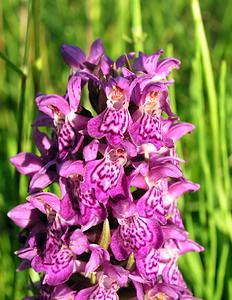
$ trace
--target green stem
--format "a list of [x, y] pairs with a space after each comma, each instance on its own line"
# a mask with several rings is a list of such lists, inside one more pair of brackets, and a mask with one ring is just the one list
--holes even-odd
[[[224, 182], [226, 194], [226, 197], [223, 198], [229, 200], [231, 186], [230, 177], [228, 158], [227, 136], [226, 131], [226, 126], [227, 118], [226, 111], [227, 113], [226, 104], [226, 72], [226, 63], [224, 60], [221, 65], [219, 84], [219, 104], [220, 126], [220, 141], [221, 151], [222, 163], [222, 167], [224, 178]], [[228, 202], [225, 206], [228, 207], [230, 206]]]
[[202, 19], [200, 7], [198, 0], [192, 0], [192, 11], [195, 23], [197, 36], [200, 46], [203, 65], [204, 75], [205, 73], [206, 86], [209, 102], [210, 117], [212, 136], [213, 150], [213, 154], [214, 170], [217, 174], [220, 168], [220, 164], [219, 143], [218, 144], [219, 138], [219, 128], [218, 107], [217, 98], [214, 78], [209, 49], [208, 45], [205, 31]]
[[141, 9], [140, 0], [133, 0], [132, 2], [131, 0], [132, 14], [132, 32], [134, 44], [134, 47], [137, 54], [139, 51], [143, 51], [143, 35], [142, 24]]
[[1, 52], [0, 53], [0, 58], [6, 62], [8, 66], [18, 74], [21, 76], [26, 76], [26, 73], [22, 70], [9, 59]]
[[[23, 127], [24, 114], [25, 102], [25, 98], [26, 82], [27, 78], [25, 74], [23, 74], [21, 78], [20, 96], [19, 100], [17, 118], [18, 134], [17, 147], [17, 151], [18, 153], [22, 151], [22, 147]], [[30, 19], [31, 9], [31, 0], [28, 3], [28, 8], [27, 25], [25, 41], [25, 47], [23, 61], [23, 69], [27, 69], [28, 48], [29, 30]], [[16, 169], [15, 171], [16, 192], [16, 199], [19, 199], [20, 175]]]

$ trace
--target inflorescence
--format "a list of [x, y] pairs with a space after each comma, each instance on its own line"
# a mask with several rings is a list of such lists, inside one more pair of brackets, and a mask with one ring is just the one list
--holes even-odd
[[[38, 294], [24, 299], [34, 299], [115, 300], [119, 299], [160, 300], [195, 299], [189, 290], [178, 268], [178, 258], [189, 251], [203, 251], [202, 247], [188, 238], [176, 201], [183, 193], [197, 191], [200, 185], [191, 182], [184, 178], [180, 166], [181, 159], [176, 155], [175, 144], [183, 135], [191, 132], [195, 128], [192, 124], [180, 122], [178, 117], [171, 111], [168, 88], [174, 81], [167, 78], [173, 68], [179, 69], [180, 61], [174, 58], [160, 59], [163, 49], [150, 56], [140, 52], [137, 58], [133, 52], [121, 56], [115, 62], [105, 55], [105, 51], [99, 38], [92, 44], [88, 58], [79, 47], [64, 44], [61, 49], [64, 60], [71, 68], [65, 96], [39, 94], [35, 100], [40, 114], [33, 123], [34, 141], [41, 155], [23, 152], [11, 158], [11, 162], [19, 172], [29, 177], [28, 197], [26, 202], [13, 208], [7, 215], [22, 229], [18, 237], [25, 245], [15, 253], [22, 259], [18, 269], [32, 268], [40, 274], [40, 280], [33, 288]], [[50, 186], [59, 185], [60, 196], [47, 191]], [[86, 102], [87, 94], [89, 101], [87, 110], [82, 104]]]

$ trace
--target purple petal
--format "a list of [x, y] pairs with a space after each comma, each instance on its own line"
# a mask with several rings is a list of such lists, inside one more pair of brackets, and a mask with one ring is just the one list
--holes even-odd
[[87, 125], [88, 133], [91, 137], [98, 138], [102, 138], [104, 136], [104, 132], [100, 131], [100, 127], [103, 121], [104, 116], [105, 112], [104, 110], [102, 113], [95, 117], [89, 120]]
[[150, 172], [150, 176], [154, 181], [158, 181], [159, 179], [169, 177], [178, 178], [182, 176], [182, 173], [180, 169], [176, 166], [170, 163], [166, 163], [162, 166], [163, 165], [157, 165], [157, 166], [152, 168]]
[[97, 156], [99, 145], [99, 141], [97, 140], [93, 140], [93, 141], [88, 144], [88, 145], [84, 147], [83, 152], [84, 158], [86, 162], [89, 161], [94, 160], [98, 157]]
[[51, 209], [55, 211], [55, 212], [59, 212], [60, 208], [60, 200], [58, 196], [49, 192], [40, 192], [42, 193], [38, 193], [31, 195], [28, 196], [27, 199], [34, 207], [38, 209], [45, 214], [47, 213], [47, 209]]
[[162, 226], [162, 230], [163, 234], [165, 240], [172, 239], [182, 241], [186, 241], [188, 237], [188, 233], [182, 229], [174, 225], [165, 225], [167, 226]]
[[[75, 297], [75, 300], [82, 300], [86, 299], [86, 300], [90, 299], [90, 297], [96, 289], [97, 289], [98, 285], [94, 285], [96, 286], [93, 286], [89, 288], [83, 289], [80, 291], [78, 293]], [[99, 300], [103, 300], [105, 299], [104, 294], [102, 298], [99, 298]], [[114, 300], [113, 298], [112, 300]]]
[[204, 248], [200, 245], [194, 241], [190, 240], [186, 240], [188, 241], [178, 241], [177, 243], [178, 247], [179, 255], [182, 255], [188, 252], [192, 251], [196, 252], [200, 252], [204, 251]]
[[53, 182], [55, 181], [57, 177], [57, 173], [54, 171], [48, 169], [54, 164], [54, 161], [51, 161], [37, 172], [38, 173], [34, 174], [30, 181], [29, 186], [29, 191], [30, 193], [34, 193], [39, 191], [44, 188], [48, 186]]
[[87, 264], [86, 263], [85, 273], [87, 277], [89, 275], [87, 274], [94, 272], [99, 266], [105, 262], [110, 260], [110, 257], [108, 251], [103, 248], [100, 247], [100, 246], [93, 244], [89, 246], [92, 252], [89, 260]]
[[71, 250], [67, 248], [62, 248], [59, 252], [54, 255], [52, 264], [48, 266], [47, 267], [45, 278], [46, 283], [53, 286], [64, 283], [65, 282], [70, 278], [73, 272], [74, 267], [74, 263], [73, 254]]
[[29, 247], [27, 248], [23, 248], [15, 252], [15, 256], [16, 255], [22, 259], [26, 259], [31, 261], [35, 256], [37, 253], [36, 249], [34, 248]]
[[131, 253], [131, 251], [136, 252], [145, 247], [153, 246], [153, 247], [158, 249], [163, 243], [163, 235], [160, 227], [155, 221], [143, 218], [137, 216], [133, 216], [123, 220], [119, 220], [120, 225], [118, 229], [114, 233], [112, 237], [111, 246], [112, 251], [116, 259], [121, 260], [127, 258], [127, 254]]
[[61, 299], [66, 300], [64, 299], [70, 300], [74, 300], [74, 299], [76, 292], [65, 285], [61, 284], [63, 285], [59, 285], [54, 288], [52, 295], [53, 298], [54, 296], [54, 299], [58, 299], [63, 300]]
[[80, 255], [86, 251], [88, 250], [88, 246], [89, 246], [87, 237], [83, 233], [80, 229], [77, 229], [71, 234], [70, 239], [70, 244], [69, 244], [72, 250], [76, 255]]
[[88, 132], [90, 136], [97, 138], [101, 138], [104, 136], [106, 136], [108, 142], [113, 145], [118, 145], [122, 142], [123, 136], [127, 129], [130, 121], [130, 117], [129, 113], [127, 109], [121, 108], [120, 110], [116, 110], [107, 108], [106, 110], [99, 115], [95, 117], [88, 122]]
[[32, 124], [33, 127], [47, 126], [48, 127], [54, 127], [54, 124], [53, 117], [49, 117], [49, 116], [43, 113], [39, 113], [41, 114], [36, 118], [35, 119]]
[[186, 192], [194, 192], [196, 191], [201, 187], [197, 184], [193, 183], [189, 181], [183, 181], [185, 182], [179, 181], [173, 184], [168, 188], [168, 192], [166, 197], [165, 198], [165, 203], [166, 205], [171, 202], [183, 195]]
[[143, 278], [151, 284], [154, 285], [157, 280], [158, 273], [159, 269], [159, 252], [154, 248], [146, 248], [139, 251], [136, 256], [136, 265], [138, 269], [139, 272]]
[[178, 259], [174, 258], [168, 262], [165, 266], [162, 273], [162, 276], [165, 283], [171, 284], [175, 285], [179, 287], [185, 287], [186, 285], [183, 280], [182, 276], [178, 268], [177, 264], [177, 260]]
[[171, 139], [175, 142], [180, 139], [180, 138], [186, 134], [191, 132], [195, 127], [195, 126], [189, 123], [179, 123], [174, 125], [168, 130], [168, 131], [165, 136], [166, 138], [170, 138]]
[[73, 75], [69, 80], [68, 83], [68, 94], [71, 111], [72, 110], [76, 112], [78, 110], [80, 102], [81, 94], [81, 78]]
[[105, 51], [105, 50], [102, 44], [102, 40], [100, 39], [98, 39], [94, 41], [91, 46], [90, 53], [88, 59], [89, 62], [92, 63], [97, 64], [99, 60], [100, 57], [104, 55]]
[[156, 71], [158, 74], [164, 74], [165, 77], [169, 75], [173, 68], [178, 69], [181, 63], [178, 59], [172, 58], [167, 58], [158, 62], [157, 66]]
[[38, 213], [30, 203], [25, 203], [17, 206], [10, 210], [7, 215], [16, 225], [22, 228], [24, 228], [31, 224], [38, 222], [40, 218]]
[[79, 219], [78, 212], [79, 211], [75, 210], [70, 199], [69, 195], [67, 194], [65, 194], [61, 201], [60, 206], [60, 213], [61, 217], [65, 219], [67, 221], [73, 220], [74, 222], [78, 224]]
[[136, 145], [141, 145], [146, 143], [150, 143], [154, 144], [157, 148], [158, 150], [164, 144], [162, 140], [162, 127], [161, 120], [159, 116], [151, 116], [150, 114], [144, 113], [139, 119], [130, 126], [128, 130], [131, 137], [133, 141]]
[[137, 208], [139, 212], [140, 216], [141, 216], [154, 219], [165, 225], [166, 221], [163, 203], [163, 196], [162, 198], [163, 193], [163, 189], [157, 184], [151, 188], [138, 200], [137, 204]]
[[84, 190], [88, 190], [89, 186], [93, 186], [95, 190], [97, 199], [101, 202], [104, 203], [105, 200], [108, 199], [109, 194], [116, 186], [119, 190], [119, 187], [116, 185], [122, 181], [120, 179], [122, 175], [123, 168], [120, 162], [115, 161], [111, 161], [109, 157], [105, 157], [107, 158], [95, 161], [91, 161], [86, 164], [85, 174], [84, 181], [82, 186]]
[[36, 145], [40, 152], [42, 156], [42, 157], [46, 157], [48, 154], [48, 152], [52, 146], [52, 142], [51, 141], [45, 133], [40, 131], [36, 128], [34, 126], [33, 131], [33, 135]]
[[148, 74], [155, 74], [157, 71], [157, 64], [161, 54], [164, 52], [163, 49], [158, 50], [155, 54], [145, 57], [143, 57], [143, 66], [145, 70], [146, 70]]
[[58, 170], [59, 176], [64, 177], [66, 178], [75, 176], [76, 175], [83, 175], [84, 169], [83, 161], [78, 160], [76, 161], [66, 160], [58, 166]]
[[70, 108], [68, 102], [62, 97], [58, 95], [53, 94], [51, 95], [42, 95], [36, 98], [36, 102], [39, 109], [39, 110], [53, 118], [54, 114], [54, 113], [58, 113], [60, 112], [64, 114], [64, 115], [68, 115], [70, 111]]
[[124, 247], [124, 245], [122, 243], [121, 236], [120, 238], [119, 232], [119, 228], [115, 230], [111, 238], [111, 242], [110, 246], [114, 255], [115, 258], [120, 261], [127, 259], [129, 255], [131, 252], [131, 250]]
[[83, 51], [79, 47], [71, 45], [62, 45], [61, 48], [61, 53], [65, 62], [71, 67], [74, 68], [78, 68], [86, 61], [86, 57]]
[[109, 277], [118, 283], [120, 287], [124, 287], [127, 285], [128, 281], [129, 271], [124, 269], [123, 267], [115, 265], [113, 265], [110, 263], [106, 262], [103, 267], [104, 269], [104, 274], [107, 274], [108, 278]]
[[137, 154], [137, 148], [133, 143], [128, 140], [123, 140], [121, 144], [126, 151], [128, 155], [129, 156], [131, 157], [135, 157]]
[[21, 152], [15, 156], [10, 158], [10, 162], [14, 165], [19, 172], [25, 175], [32, 176], [42, 168], [42, 164], [41, 160], [37, 155], [30, 153], [25, 152]]
[[155, 298], [157, 297], [158, 299], [164, 295], [169, 297], [170, 300], [176, 300], [180, 299], [178, 294], [171, 286], [164, 283], [157, 283], [148, 293], [148, 297], [156, 299]]

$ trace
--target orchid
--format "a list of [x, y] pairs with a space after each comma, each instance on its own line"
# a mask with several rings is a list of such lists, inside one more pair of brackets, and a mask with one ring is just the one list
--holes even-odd
[[[200, 186], [185, 178], [180, 165], [183, 160], [177, 156], [175, 144], [180, 138], [194, 129], [194, 125], [183, 122], [172, 112], [169, 97], [169, 85], [174, 82], [166, 79], [173, 68], [179, 69], [180, 61], [174, 58], [160, 59], [162, 49], [152, 55], [129, 53], [118, 58], [115, 63], [106, 56], [102, 43], [100, 38], [93, 43], [88, 58], [80, 48], [70, 45], [62, 45], [62, 56], [71, 69], [71, 74], [68, 79], [65, 96], [54, 95], [37, 95], [36, 102], [40, 114], [33, 123], [35, 143], [40, 152], [40, 156], [32, 153], [19, 153], [10, 160], [18, 171], [30, 177], [27, 201], [14, 208], [7, 214], [22, 230], [24, 245], [15, 253], [22, 261], [17, 270], [22, 270], [30, 267], [40, 274], [40, 282], [36, 283], [37, 294], [24, 299], [93, 299], [117, 300], [126, 295], [127, 299], [195, 299], [189, 290], [178, 267], [178, 258], [191, 251], [202, 252], [204, 248], [190, 239], [183, 222], [178, 206], [178, 198], [184, 193], [197, 191]], [[97, 115], [92, 114], [80, 104], [84, 89], [88, 89], [90, 102]], [[50, 192], [49, 186], [56, 183], [60, 190], [60, 196]], [[47, 127], [47, 133], [40, 131], [39, 127]]]

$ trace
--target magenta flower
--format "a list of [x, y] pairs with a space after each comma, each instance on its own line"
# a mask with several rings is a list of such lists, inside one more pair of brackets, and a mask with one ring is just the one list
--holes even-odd
[[[179, 163], [184, 161], [177, 156], [175, 143], [187, 133], [191, 133], [194, 128], [192, 124], [183, 122], [172, 112], [169, 97], [169, 85], [174, 82], [166, 79], [173, 68], [179, 69], [180, 61], [174, 58], [160, 59], [163, 49], [150, 56], [140, 52], [137, 58], [133, 52], [121, 56], [114, 62], [106, 56], [102, 43], [99, 38], [91, 46], [88, 58], [80, 48], [70, 45], [63, 45], [61, 49], [64, 60], [72, 68], [65, 95], [39, 95], [36, 100], [40, 114], [33, 123], [34, 139], [40, 155], [23, 152], [11, 158], [11, 163], [23, 174], [30, 178], [27, 201], [13, 208], [7, 215], [23, 230], [18, 235], [23, 244], [16, 254], [21, 260], [18, 270], [32, 268], [40, 274], [40, 280], [33, 288], [34, 295], [23, 299], [117, 300], [123, 297], [129, 300], [142, 300], [167, 299], [174, 300], [195, 299], [189, 290], [178, 267], [178, 258], [191, 251], [202, 252], [204, 248], [188, 237], [178, 206], [178, 198], [186, 192], [196, 192], [200, 186], [185, 179]], [[87, 89], [90, 103], [97, 115], [93, 115], [79, 103], [85, 87]], [[50, 187], [54, 183], [60, 190], [60, 197], [51, 192]], [[40, 131], [38, 127], [49, 127], [50, 135]]]

